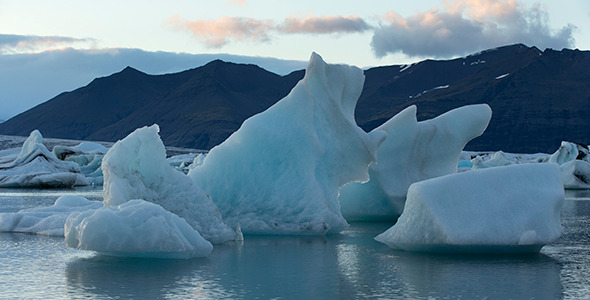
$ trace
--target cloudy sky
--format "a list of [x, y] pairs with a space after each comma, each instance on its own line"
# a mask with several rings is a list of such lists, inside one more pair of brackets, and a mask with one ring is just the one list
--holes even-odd
[[409, 63], [428, 58], [447, 59], [507, 44], [521, 43], [541, 48], [590, 50], [590, 0], [413, 0], [326, 1], [308, 0], [293, 1], [269, 0], [219, 0], [120, 1], [105, 0], [98, 2], [67, 0], [0, 0], [0, 119], [6, 119], [66, 91], [86, 85], [94, 78], [109, 75], [129, 65], [150, 74], [175, 72], [196, 67], [216, 58], [243, 63], [254, 63], [281, 75], [303, 67], [313, 50], [330, 63], [343, 63], [364, 67]]

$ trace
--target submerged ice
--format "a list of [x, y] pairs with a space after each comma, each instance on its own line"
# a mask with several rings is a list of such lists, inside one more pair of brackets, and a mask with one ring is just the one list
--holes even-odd
[[413, 105], [407, 108], [376, 129], [387, 132], [387, 138], [379, 147], [376, 162], [372, 163], [369, 169], [370, 181], [363, 183], [351, 183], [344, 186], [340, 189], [340, 201], [343, 215], [348, 220], [393, 220], [399, 216], [403, 210], [408, 187], [415, 182], [457, 172], [458, 161], [462, 150], [467, 143], [484, 132], [490, 120], [492, 112], [489, 106], [485, 104], [465, 106], [452, 110], [433, 119], [420, 122], [416, 119], [417, 108]]
[[226, 222], [232, 226], [240, 226], [244, 234], [314, 234], [337, 233], [349, 225], [342, 216], [338, 199], [338, 188], [347, 182], [368, 180], [367, 167], [374, 160], [378, 146], [386, 135], [381, 130], [367, 134], [354, 122], [354, 110], [364, 82], [363, 71], [356, 67], [326, 64], [319, 55], [313, 53], [303, 78], [287, 96], [265, 111], [246, 120], [239, 129], [225, 141], [210, 151], [201, 165], [189, 171], [189, 176], [210, 195], [219, 208]]
[[564, 190], [560, 178], [559, 167], [555, 164], [520, 164], [508, 166], [484, 169], [448, 175], [415, 183], [410, 186], [405, 208], [396, 224], [375, 238], [393, 248], [411, 251], [440, 252], [538, 252], [542, 246], [555, 240], [561, 235], [560, 212], [564, 197]]

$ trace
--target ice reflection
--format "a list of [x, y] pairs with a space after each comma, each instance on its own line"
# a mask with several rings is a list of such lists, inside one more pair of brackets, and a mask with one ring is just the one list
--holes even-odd
[[[406, 297], [414, 298], [445, 297], [471, 299], [489, 298], [494, 299], [556, 299], [561, 297], [562, 289], [560, 278], [560, 268], [556, 261], [545, 255], [511, 256], [464, 256], [416, 254], [393, 251], [388, 258], [392, 274], [386, 277], [394, 277], [405, 284], [408, 290]], [[389, 282], [381, 281], [380, 286], [384, 291], [388, 291]]]
[[247, 236], [243, 244], [217, 246], [209, 258], [190, 260], [154, 260], [114, 258], [99, 256], [71, 261], [67, 266], [66, 273], [69, 293], [96, 297], [207, 299], [253, 299], [257, 298], [306, 299], [320, 297], [330, 299], [380, 298], [496, 298], [560, 298], [563, 290], [560, 279], [560, 265], [552, 258], [543, 254], [516, 256], [464, 256], [415, 254], [393, 250], [373, 240], [373, 236], [387, 228], [390, 224], [359, 223], [340, 235], [324, 237], [297, 237]]

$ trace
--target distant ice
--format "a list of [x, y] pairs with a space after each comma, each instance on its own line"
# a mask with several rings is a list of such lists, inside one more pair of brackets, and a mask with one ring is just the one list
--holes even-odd
[[470, 160], [474, 169], [486, 168], [516, 164], [531, 163], [555, 163], [560, 165], [562, 181], [566, 189], [585, 189], [590, 188], [590, 159], [589, 150], [588, 146], [578, 144], [565, 141], [563, 141], [559, 149], [551, 155], [542, 153], [532, 154], [519, 154], [505, 153], [500, 151], [493, 153], [484, 153], [478, 154]]
[[566, 189], [590, 189], [590, 163], [586, 161], [582, 160], [572, 160], [565, 163], [560, 166], [561, 170], [561, 175], [562, 181]]
[[64, 236], [64, 225], [69, 215], [74, 212], [93, 210], [103, 206], [101, 202], [87, 200], [86, 198], [72, 195], [65, 195], [58, 198], [52, 206], [44, 207], [40, 207], [24, 210], [14, 213], [0, 213], [0, 231], [5, 232], [17, 232], [55, 236]]
[[94, 210], [89, 210], [71, 214], [65, 224], [65, 242], [68, 247], [91, 250], [108, 255], [130, 257], [181, 258], [204, 257], [208, 256], [213, 248], [212, 244], [206, 240], [184, 220], [156, 204], [141, 200], [131, 200], [118, 206], [104, 207]]
[[227, 140], [212, 149], [205, 158], [202, 165], [191, 170], [188, 175], [210, 195], [219, 208], [226, 222], [233, 227], [240, 225], [244, 234], [270, 234], [319, 235], [339, 232], [348, 226], [340, 211], [338, 199], [338, 187], [348, 182], [368, 180], [367, 166], [375, 159], [378, 146], [385, 137], [385, 133], [379, 130], [368, 134], [355, 124], [354, 110], [363, 87], [364, 75], [362, 70], [352, 66], [326, 64], [319, 55], [313, 53], [303, 78], [287, 96], [265, 111], [246, 120], [238, 131], [234, 132]]
[[564, 197], [564, 191], [560, 176], [560, 170], [556, 164], [520, 164], [509, 166], [483, 169], [448, 175], [415, 183], [410, 186], [405, 209], [395, 225], [375, 238], [393, 248], [410, 251], [441, 252], [537, 252], [542, 246], [555, 240], [561, 235], [560, 212]]
[[109, 149], [104, 146], [96, 143], [88, 142], [83, 142], [75, 146], [69, 147], [71, 146], [55, 145], [52, 151], [57, 158], [61, 160], [74, 162], [78, 164], [82, 173], [86, 178], [90, 184], [97, 185], [103, 185], [103, 175], [101, 167], [103, 157]]
[[206, 239], [214, 244], [232, 240], [235, 236], [235, 232], [224, 223], [218, 209], [207, 194], [202, 190], [187, 176], [171, 167], [166, 159], [166, 150], [158, 134], [160, 128], [156, 125], [140, 128], [114, 144], [103, 159], [102, 168], [104, 175], [104, 183], [103, 190], [105, 207], [117, 206], [133, 199], [141, 199], [161, 205], [165, 209], [183, 218]]
[[457, 172], [459, 157], [464, 146], [472, 139], [482, 134], [486, 128], [491, 118], [491, 108], [487, 105], [481, 104], [461, 107], [448, 112], [430, 120], [418, 122], [416, 116], [417, 106], [410, 106], [374, 130], [382, 130], [387, 132], [387, 138], [379, 147], [376, 162], [372, 163], [369, 169], [370, 181], [365, 183], [351, 183], [344, 186], [340, 189], [340, 202], [343, 215], [348, 220], [394, 220], [402, 213], [408, 188], [412, 183], [448, 174]]
[[80, 168], [76, 163], [61, 161], [43, 145], [43, 139], [41, 134], [38, 130], [34, 130], [26, 140], [23, 145], [20, 152], [13, 161], [9, 162], [4, 161], [0, 166], [0, 187], [9, 188], [56, 188], [71, 187], [75, 185], [86, 185], [89, 183], [82, 174]]

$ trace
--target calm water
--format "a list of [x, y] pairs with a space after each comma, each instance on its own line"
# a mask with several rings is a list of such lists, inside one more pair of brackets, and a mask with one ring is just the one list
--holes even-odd
[[[327, 237], [266, 237], [246, 236], [245, 242], [216, 247], [209, 258], [186, 260], [130, 259], [102, 256], [92, 252], [66, 248], [62, 238], [0, 232], [0, 299], [6, 298], [139, 299], [324, 299], [389, 298], [490, 299], [548, 299], [563, 298], [590, 299], [590, 192], [568, 192], [562, 213], [564, 234], [560, 240], [543, 248], [540, 254], [513, 256], [463, 256], [414, 254], [393, 250], [373, 240], [374, 236], [391, 227], [390, 223], [353, 223], [349, 229], [341, 234]], [[57, 197], [65, 193], [73, 193], [97, 200], [101, 198], [100, 190], [85, 189], [74, 191], [42, 191], [0, 190], [0, 212], [13, 212], [22, 209], [52, 204]]]

